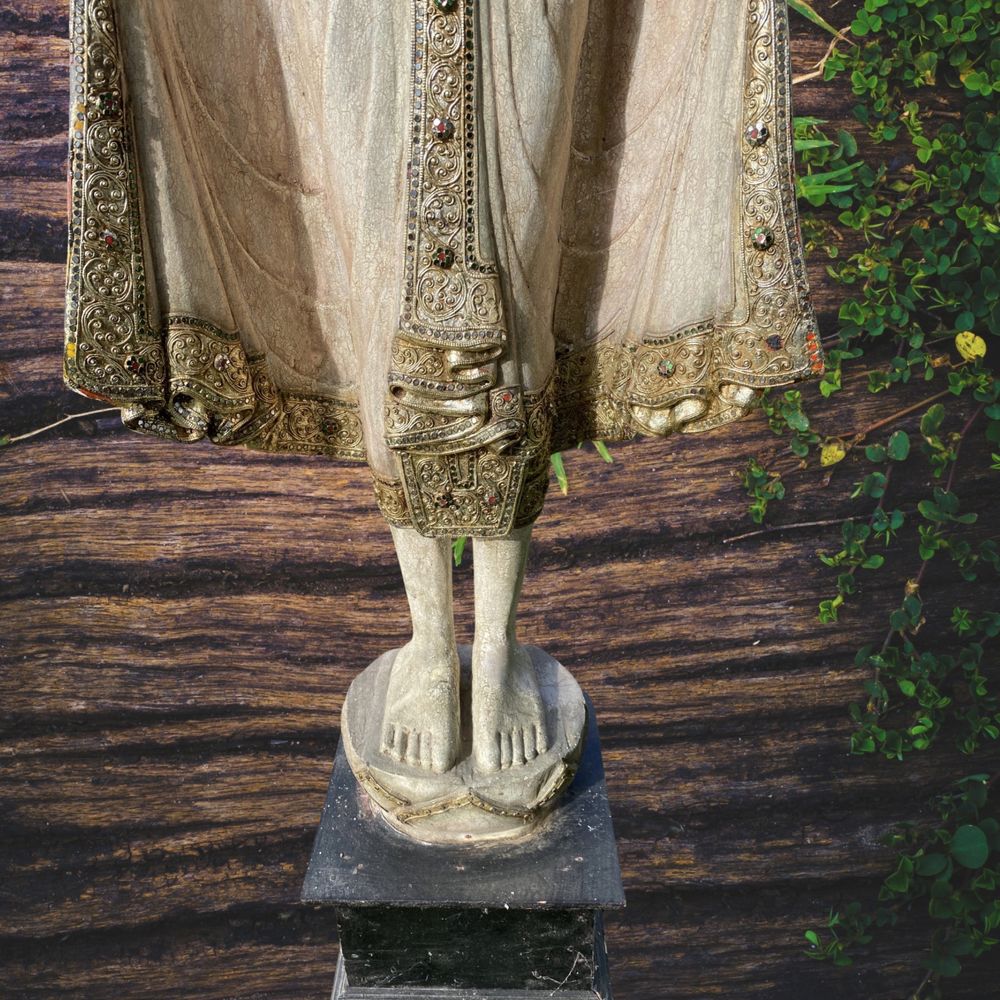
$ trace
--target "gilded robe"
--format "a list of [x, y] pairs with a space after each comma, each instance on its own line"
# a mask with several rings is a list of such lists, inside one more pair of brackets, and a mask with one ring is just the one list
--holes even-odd
[[400, 0], [380, 5], [330, 0], [72, 0], [71, 201], [65, 376], [71, 388], [121, 406], [126, 425], [168, 437], [368, 461], [380, 507], [390, 522], [433, 535], [501, 535], [536, 518], [545, 498], [549, 453], [588, 438], [623, 440], [640, 434], [710, 430], [744, 413], [752, 393], [823, 370], [808, 294], [794, 200], [785, 0]]

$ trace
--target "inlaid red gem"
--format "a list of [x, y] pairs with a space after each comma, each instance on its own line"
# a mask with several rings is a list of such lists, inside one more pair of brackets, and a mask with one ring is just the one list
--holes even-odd
[[431, 125], [431, 130], [434, 136], [443, 141], [448, 141], [453, 137], [455, 130], [453, 122], [448, 119], [442, 118], [434, 118]]
[[107, 247], [112, 249], [118, 246], [119, 240], [115, 233], [108, 229], [105, 229], [101, 234], [101, 238]]
[[435, 495], [434, 500], [435, 504], [440, 508], [444, 509], [449, 507], [453, 504], [454, 500], [453, 494], [449, 490], [444, 490]]
[[100, 115], [109, 117], [113, 117], [119, 114], [121, 107], [118, 95], [115, 91], [106, 91], [98, 94], [92, 99]]
[[746, 139], [751, 146], [761, 146], [765, 144], [771, 135], [768, 126], [762, 121], [756, 121], [748, 126], [745, 132]]
[[144, 367], [144, 363], [135, 355], [130, 355], [126, 357], [124, 364], [125, 369], [131, 373], [137, 375], [143, 371]]
[[438, 247], [434, 252], [432, 256], [432, 263], [436, 266], [442, 269], [448, 269], [452, 267], [455, 261], [455, 255], [453, 250], [449, 247]]
[[498, 495], [490, 493], [486, 496], [484, 501], [487, 506], [492, 507], [497, 505], [499, 501]]
[[501, 395], [501, 399], [504, 403], [508, 403], [512, 402], [514, 398], [513, 393], [506, 389]]

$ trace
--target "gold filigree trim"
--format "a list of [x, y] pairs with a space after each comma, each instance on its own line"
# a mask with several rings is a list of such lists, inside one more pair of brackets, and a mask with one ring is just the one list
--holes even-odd
[[[554, 409], [554, 385], [551, 381], [542, 392], [524, 394], [525, 438], [516, 455], [499, 454], [487, 449], [451, 455], [408, 453], [401, 456], [404, 474], [409, 480], [396, 480], [372, 475], [376, 496], [381, 512], [392, 525], [400, 527], [417, 527], [422, 533], [433, 536], [452, 536], [471, 534], [481, 537], [501, 536], [536, 519], [542, 508], [549, 484], [549, 442], [552, 436]], [[416, 518], [413, 513], [413, 503], [421, 504]]]
[[409, 516], [404, 489], [400, 480], [381, 476], [372, 472], [373, 486], [377, 503], [382, 514], [389, 523], [396, 527], [412, 527], [412, 520]]
[[264, 355], [247, 356], [238, 335], [191, 316], [168, 317], [166, 335], [168, 376], [165, 405], [134, 404], [123, 409], [123, 419], [128, 427], [180, 441], [210, 440], [219, 445], [241, 445], [258, 450], [318, 454], [363, 461], [365, 454], [358, 404], [352, 398], [288, 393], [278, 390], [271, 379]]
[[[399, 454], [405, 488], [421, 489], [421, 495], [410, 498], [409, 506], [422, 531], [426, 509], [442, 499], [441, 474], [430, 471], [446, 465], [428, 458], [492, 449], [491, 465], [509, 465], [497, 455], [510, 450], [525, 434], [520, 385], [513, 384], [496, 391], [502, 360], [511, 357], [497, 268], [482, 258], [477, 230], [478, 192], [476, 33], [471, 2], [456, 0], [446, 5], [432, 0], [413, 0], [413, 51], [411, 85], [412, 150], [408, 171], [408, 212], [399, 329], [394, 339], [385, 412], [385, 440]], [[491, 477], [494, 490], [517, 484], [509, 476]], [[435, 496], [428, 496], [419, 484], [434, 481]]]
[[68, 251], [64, 378], [71, 387], [92, 398], [131, 402], [142, 400], [163, 402], [164, 356], [162, 338], [148, 327], [143, 242], [131, 125], [128, 115], [123, 67], [112, 0], [74, 0], [71, 15], [71, 86], [69, 155], [71, 231]]
[[414, 124], [409, 174], [408, 215], [399, 329], [394, 339], [385, 410], [385, 441], [398, 455], [407, 512], [414, 527], [425, 535], [503, 535], [512, 528], [538, 447], [547, 455], [544, 442], [528, 444], [524, 394], [519, 383], [499, 385], [501, 369], [516, 370], [517, 354], [507, 335], [500, 283], [494, 264], [483, 259], [477, 230], [479, 169], [478, 154], [476, 29], [472, 3], [464, 0], [442, 4], [434, 0], [413, 0], [414, 47], [412, 67], [411, 118]]
[[[797, 230], [791, 109], [791, 73], [788, 48], [787, 6], [782, 0], [749, 0], [747, 19], [746, 68], [740, 141], [742, 149], [742, 189], [739, 240], [743, 270], [750, 282], [746, 323], [721, 327], [713, 333], [711, 367], [716, 385], [733, 384], [759, 389], [788, 383], [822, 372], [822, 361], [815, 333], [815, 321], [809, 297], [801, 238]], [[718, 423], [709, 417], [693, 429], [705, 429]]]

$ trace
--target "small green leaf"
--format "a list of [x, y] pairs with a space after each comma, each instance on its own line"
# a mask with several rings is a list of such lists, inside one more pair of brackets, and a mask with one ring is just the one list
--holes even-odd
[[595, 449], [604, 461], [609, 464], [613, 464], [614, 460], [604, 441], [600, 440], [594, 440], [593, 443]]
[[909, 889], [910, 883], [910, 874], [903, 868], [902, 863], [898, 869], [885, 879], [884, 884], [888, 889], [895, 893], [904, 893]]
[[798, 13], [807, 19], [830, 34], [840, 38], [840, 33], [827, 21], [805, 0], [789, 0], [789, 6]]
[[974, 869], [982, 867], [989, 855], [989, 848], [986, 836], [982, 829], [977, 825], [967, 824], [958, 828], [952, 838], [950, 850], [952, 855], [957, 862], [964, 867]]
[[926, 961], [927, 966], [933, 971], [946, 978], [957, 976], [961, 970], [961, 965], [956, 958], [950, 955], [931, 954]]
[[468, 537], [463, 535], [454, 539], [452, 545], [453, 558], [455, 567], [459, 567], [461, 564]]
[[560, 489], [564, 495], [568, 494], [569, 484], [562, 455], [561, 453], [558, 452], [551, 454], [550, 461]]
[[903, 461], [908, 457], [910, 450], [910, 439], [908, 435], [905, 431], [900, 430], [893, 433], [890, 438], [887, 447], [887, 453], [890, 458], [896, 461]]
[[948, 861], [945, 855], [937, 852], [933, 852], [923, 856], [916, 861], [916, 871], [918, 875], [931, 877], [939, 874], [946, 868]]
[[792, 429], [801, 432], [809, 431], [809, 420], [805, 413], [800, 410], [791, 410], [786, 416], [786, 420]]
[[920, 424], [920, 430], [922, 435], [929, 437], [936, 434], [944, 420], [945, 416], [945, 409], [942, 404], [938, 403], [931, 406], [926, 412], [922, 418]]
[[830, 139], [811, 139], [797, 138], [794, 142], [794, 148], [796, 152], [802, 152], [809, 150], [834, 146], [836, 144]]
[[917, 504], [918, 510], [923, 517], [929, 521], [938, 522], [945, 520], [945, 517], [937, 504], [929, 500], [922, 500]]

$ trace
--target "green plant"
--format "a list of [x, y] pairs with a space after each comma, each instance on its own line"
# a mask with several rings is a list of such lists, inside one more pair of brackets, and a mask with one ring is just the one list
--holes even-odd
[[[845, 292], [819, 393], [807, 404], [799, 391], [774, 393], [763, 403], [771, 428], [787, 442], [787, 452], [768, 463], [754, 458], [744, 474], [752, 519], [759, 524], [795, 474], [814, 470], [828, 479], [848, 457], [860, 473], [848, 490], [859, 511], [841, 523], [839, 542], [819, 557], [835, 574], [832, 595], [819, 603], [819, 621], [831, 625], [848, 612], [866, 574], [900, 573], [899, 598], [882, 635], [856, 653], [863, 697], [849, 707], [852, 753], [880, 755], [895, 766], [947, 739], [976, 760], [1000, 738], [993, 643], [1000, 631], [1000, 610], [994, 597], [1000, 560], [985, 514], [965, 500], [962, 472], [1000, 469], [1000, 455], [982, 463], [983, 444], [1000, 444], [1000, 390], [993, 362], [1000, 346], [1000, 216], [1000, 19], [991, 0], [865, 0], [822, 64], [823, 78], [850, 83], [860, 135], [826, 134], [823, 120], [802, 117], [796, 123], [804, 238]], [[873, 908], [854, 901], [831, 911], [823, 927], [805, 932], [809, 955], [843, 965], [911, 911], [926, 913], [930, 926], [923, 977], [910, 995], [918, 999], [940, 994], [942, 983], [999, 942], [1000, 815], [993, 772], [963, 778], [934, 801], [930, 819], [894, 829], [887, 839], [897, 858]], [[856, 430], [824, 432], [822, 404], [860, 374], [871, 393], [886, 396], [886, 416]], [[894, 501], [894, 478], [919, 470], [930, 488], [914, 506]], [[979, 583], [970, 602], [954, 602], [947, 578]], [[927, 384], [920, 401], [895, 409], [892, 393]]]
[[965, 777], [934, 802], [938, 819], [925, 825], [905, 824], [893, 832], [885, 841], [898, 852], [896, 867], [882, 882], [874, 912], [865, 912], [859, 902], [851, 903], [842, 910], [831, 910], [822, 931], [805, 931], [810, 957], [831, 960], [837, 965], [850, 965], [852, 948], [872, 942], [874, 929], [895, 926], [915, 901], [925, 904], [934, 927], [926, 960], [927, 973], [914, 995], [918, 995], [937, 979], [958, 976], [964, 962], [983, 954], [999, 942], [1000, 906], [996, 893], [1000, 872], [1000, 825], [995, 816], [995, 801], [990, 801], [991, 781], [985, 773]]

